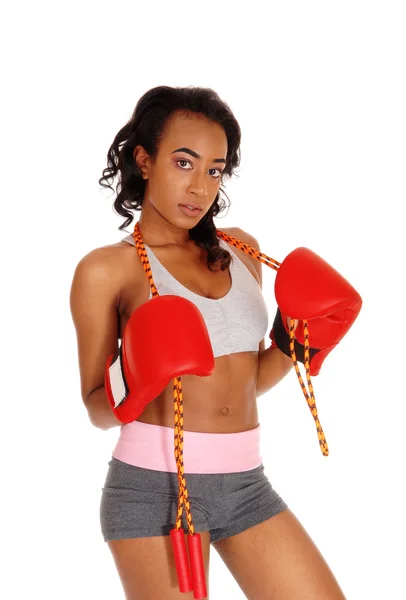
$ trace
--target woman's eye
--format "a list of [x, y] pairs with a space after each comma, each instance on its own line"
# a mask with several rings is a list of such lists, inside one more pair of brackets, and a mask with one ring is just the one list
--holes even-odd
[[181, 159], [177, 161], [178, 165], [180, 163], [185, 163], [190, 165], [190, 162], [189, 161], [184, 159]]
[[222, 173], [223, 172], [219, 169], [210, 169], [210, 171], [217, 171], [218, 173], [217, 177], [216, 175], [215, 178], [217, 178], [221, 177]]

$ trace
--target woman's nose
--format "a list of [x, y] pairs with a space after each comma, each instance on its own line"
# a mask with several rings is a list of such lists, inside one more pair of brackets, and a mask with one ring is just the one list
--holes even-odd
[[207, 195], [207, 189], [206, 174], [202, 172], [195, 171], [189, 186], [189, 190], [197, 195], [202, 197]]

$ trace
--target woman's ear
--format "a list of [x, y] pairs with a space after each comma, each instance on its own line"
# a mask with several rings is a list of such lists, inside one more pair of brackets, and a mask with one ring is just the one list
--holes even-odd
[[149, 156], [145, 150], [141, 145], [137, 145], [134, 149], [133, 154], [134, 159], [137, 165], [141, 172], [142, 179], [148, 179], [148, 162]]

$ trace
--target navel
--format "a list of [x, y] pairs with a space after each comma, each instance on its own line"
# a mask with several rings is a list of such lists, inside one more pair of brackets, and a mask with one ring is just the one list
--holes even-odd
[[227, 405], [226, 405], [221, 409], [220, 413], [226, 416], [229, 416], [231, 414], [231, 410], [229, 406]]

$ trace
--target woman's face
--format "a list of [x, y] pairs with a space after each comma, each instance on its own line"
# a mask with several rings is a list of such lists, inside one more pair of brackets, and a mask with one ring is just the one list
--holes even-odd
[[[146, 187], [142, 210], [152, 208], [173, 225], [185, 229], [193, 229], [209, 210], [215, 199], [221, 183], [221, 175], [226, 163], [227, 149], [227, 139], [224, 129], [219, 125], [203, 116], [192, 113], [185, 114], [176, 112], [170, 119], [164, 132], [155, 161], [150, 158], [140, 145], [134, 151], [134, 156], [146, 180]], [[191, 211], [184, 207], [188, 205], [198, 207]]]

